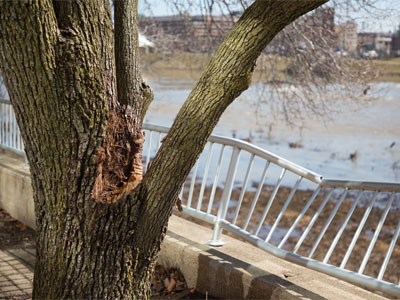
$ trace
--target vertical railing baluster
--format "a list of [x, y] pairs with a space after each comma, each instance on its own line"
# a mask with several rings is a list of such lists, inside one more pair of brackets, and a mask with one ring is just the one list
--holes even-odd
[[20, 133], [18, 125], [17, 128], [17, 135], [16, 142], [16, 146], [18, 150], [21, 150], [20, 141]]
[[265, 165], [261, 179], [258, 186], [257, 191], [251, 205], [251, 207], [248, 213], [248, 215], [245, 222], [243, 227], [241, 228], [244, 230], [248, 229], [247, 228], [253, 213], [257, 202], [261, 193], [266, 177], [268, 168], [269, 168], [270, 162], [268, 161], [266, 161], [266, 165]]
[[148, 167], [150, 162], [151, 144], [152, 131], [148, 131], [149, 133], [147, 145], [146, 158], [146, 162], [145, 169], [146, 173], [148, 171]]
[[185, 181], [182, 185], [182, 187], [179, 194], [179, 198], [182, 202], [183, 200], [183, 196]]
[[278, 248], [282, 248], [284, 244], [287, 240], [292, 232], [295, 228], [300, 220], [308, 209], [314, 200], [317, 196], [321, 188], [319, 185], [317, 189], [316, 189], [311, 197], [307, 203], [303, 208], [303, 209], [298, 216], [295, 221], [290, 228], [278, 246]]
[[24, 148], [24, 147], [21, 134], [20, 129], [19, 131], [19, 150], [22, 150], [23, 152]]
[[194, 191], [196, 177], [197, 175], [197, 171], [199, 163], [199, 159], [198, 159], [193, 169], [191, 181], [189, 193], [188, 197], [188, 201], [187, 206], [190, 207], [191, 207], [192, 200]]
[[4, 143], [7, 147], [8, 136], [7, 132], [8, 128], [8, 107], [5, 108], [4, 121]]
[[324, 258], [323, 263], [327, 263], [335, 248], [345, 228], [357, 205], [364, 191], [360, 190], [356, 198], [346, 216], [344, 221], [330, 246], [330, 247]]
[[157, 140], [157, 144], [156, 153], [159, 149], [161, 144], [161, 132], [158, 132]]
[[271, 206], [280, 187], [282, 181], [286, 172], [286, 169], [282, 169], [281, 173], [276, 184], [274, 189], [270, 197], [267, 205], [262, 216], [255, 233], [256, 237], [258, 235], [266, 218]]
[[199, 210], [201, 209], [202, 202], [205, 188], [207, 180], [210, 163], [212, 155], [213, 145], [215, 144], [211, 143], [210, 143], [205, 169], [203, 175], [202, 186], [201, 184], [200, 192], [196, 209]]
[[386, 218], [388, 213], [396, 194], [397, 193], [393, 192], [385, 208], [377, 227], [374, 233], [373, 237], [365, 254], [362, 262], [358, 271], [359, 274], [362, 274], [364, 271], [367, 263], [372, 251], [378, 237], [382, 228], [384, 222]]
[[12, 109], [11, 108], [12, 116], [12, 147], [15, 148], [16, 148], [16, 135], [17, 129], [15, 115]]
[[351, 254], [360, 234], [372, 209], [376, 200], [378, 194], [377, 190], [374, 194], [372, 199], [368, 207], [364, 213], [363, 217], [349, 246], [343, 259], [341, 263], [340, 268], [344, 269]]
[[240, 209], [244, 196], [248, 182], [250, 173], [252, 168], [255, 155], [253, 154], [252, 154], [250, 159], [244, 181], [242, 187], [238, 202], [235, 212], [234, 218], [232, 222], [234, 224], [236, 224]]
[[3, 129], [4, 115], [3, 110], [4, 104], [2, 103], [0, 103], [0, 118], [1, 116], [0, 121], [0, 144], [1, 144], [5, 143], [3, 141]]
[[334, 217], [335, 217], [338, 210], [348, 193], [350, 191], [346, 188], [343, 192], [341, 196], [339, 201], [336, 204], [334, 208], [320, 233], [312, 248], [309, 253], [308, 257], [310, 258], [312, 257], [320, 242], [325, 234], [325, 233]]
[[302, 244], [304, 240], [313, 226], [317, 219], [321, 213], [323, 209], [327, 203], [331, 196], [334, 191], [332, 188], [325, 198], [323, 202], [319, 207], [317, 211], [314, 215], [306, 229], [296, 244], [293, 250], [293, 253], [296, 253]]
[[237, 147], [234, 147], [232, 155], [230, 164], [228, 170], [227, 176], [224, 189], [221, 197], [220, 204], [217, 215], [216, 224], [215, 222], [212, 238], [208, 244], [212, 246], [220, 246], [224, 244], [221, 240], [222, 227], [220, 226], [219, 221], [225, 219], [227, 213], [229, 201], [230, 199], [233, 187], [240, 155], [241, 150]]
[[384, 261], [382, 265], [379, 273], [377, 278], [378, 280], [382, 280], [388, 264], [393, 251], [397, 241], [399, 235], [400, 229], [400, 220], [399, 220], [393, 236], [388, 250], [385, 257]]
[[7, 144], [5, 144], [9, 147], [11, 147], [11, 141], [10, 143], [11, 137], [11, 105], [9, 105], [8, 108], [7, 125], [7, 135], [8, 139], [7, 140]]
[[284, 205], [280, 211], [278, 216], [269, 233], [266, 239], [265, 238], [265, 242], [269, 242], [270, 238], [271, 238], [273, 233], [278, 225], [285, 212], [293, 197], [300, 183], [303, 178], [302, 176], [299, 176], [287, 199], [284, 204]]
[[210, 214], [212, 209], [214, 199], [217, 186], [221, 169], [222, 165], [222, 161], [224, 153], [225, 147], [225, 145], [222, 145], [216, 171], [212, 188], [211, 192], [208, 206], [207, 210], [207, 214]]
[[12, 148], [14, 148], [13, 140], [14, 138], [14, 121], [12, 109], [10, 104], [10, 143], [9, 147]]

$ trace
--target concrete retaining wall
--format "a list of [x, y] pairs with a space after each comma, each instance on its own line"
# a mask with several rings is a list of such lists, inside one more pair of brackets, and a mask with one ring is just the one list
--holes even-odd
[[34, 208], [30, 175], [29, 169], [26, 168], [24, 158], [11, 152], [0, 149], [0, 207], [6, 210], [11, 216], [32, 228], [35, 228], [35, 221]]
[[[251, 245], [226, 236], [223, 238], [226, 243], [223, 247], [215, 248], [207, 246], [207, 242], [211, 237], [211, 230], [178, 217], [174, 216], [170, 219], [168, 233], [163, 243], [159, 258], [159, 262], [164, 265], [178, 267], [183, 273], [190, 288], [194, 287], [199, 291], [224, 299], [349, 299], [353, 300], [372, 299], [386, 299], [382, 297], [332, 277], [293, 264], [277, 258]], [[21, 157], [2, 151], [0, 155], [0, 207], [6, 210], [15, 218], [33, 228], [35, 227], [34, 208], [29, 173]]]

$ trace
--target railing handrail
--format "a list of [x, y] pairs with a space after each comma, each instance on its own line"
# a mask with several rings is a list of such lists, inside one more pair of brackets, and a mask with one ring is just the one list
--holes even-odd
[[328, 179], [322, 179], [320, 185], [323, 187], [348, 188], [346, 189], [358, 189], [374, 191], [400, 192], [400, 183], [388, 182], [377, 182], [348, 180]]
[[[319, 184], [321, 181], [322, 176], [303, 167], [285, 159], [279, 156], [257, 146], [242, 140], [218, 135], [211, 135], [208, 140], [209, 142], [221, 144], [239, 148], [247, 151], [260, 157], [270, 161], [298, 175], [308, 179], [313, 182]], [[168, 127], [144, 123], [142, 128], [149, 130], [158, 131], [163, 133], [167, 133], [169, 129]]]
[[6, 99], [0, 98], [0, 103], [8, 104], [12, 104], [11, 103], [9, 99]]
[[[323, 176], [305, 168], [279, 156], [257, 146], [236, 138], [226, 137], [218, 135], [211, 135], [208, 141], [214, 143], [219, 143], [242, 149], [274, 163], [296, 174], [324, 187], [333, 187], [340, 188], [372, 190], [373, 191], [382, 189], [382, 191], [394, 192], [400, 192], [400, 183], [390, 182], [381, 182], [349, 180], [335, 179], [325, 179]], [[169, 129], [168, 127], [145, 123], [144, 122], [143, 128], [148, 130], [157, 131], [163, 133], [168, 133]]]

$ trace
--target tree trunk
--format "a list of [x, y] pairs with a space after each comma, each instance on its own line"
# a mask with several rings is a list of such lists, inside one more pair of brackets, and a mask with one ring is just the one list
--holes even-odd
[[109, 1], [65, 1], [34, 0], [28, 1], [0, 1], [0, 65], [23, 138], [31, 172], [37, 222], [37, 255], [33, 295], [34, 299], [149, 298], [151, 275], [169, 217], [181, 186], [202, 150], [210, 133], [224, 110], [249, 85], [256, 59], [267, 44], [283, 27], [299, 16], [323, 4], [324, 0], [290, 1], [256, 1], [243, 15], [221, 46], [197, 85], [182, 108], [160, 150], [142, 182], [141, 154], [143, 141], [141, 124], [152, 96], [151, 90], [143, 82], [138, 71], [137, 44], [137, 2], [126, 0], [115, 2], [115, 44], [117, 53], [114, 59], [114, 39]]

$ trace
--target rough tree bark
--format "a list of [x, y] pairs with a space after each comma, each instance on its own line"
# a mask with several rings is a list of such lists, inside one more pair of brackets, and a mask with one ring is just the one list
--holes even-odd
[[288, 24], [301, 15], [323, 4], [327, 0], [281, 1], [257, 0], [248, 8], [221, 45], [198, 83], [183, 106], [147, 173], [142, 180], [141, 153], [143, 138], [141, 131], [142, 120], [152, 97], [152, 92], [140, 77], [138, 58], [137, 0], [115, 1], [115, 35], [113, 29], [109, 1], [69, 1], [31, 0], [27, 1], [0, 1], [0, 66], [22, 134], [31, 171], [37, 222], [37, 255], [33, 295], [34, 299], [149, 298], [149, 281], [171, 211], [181, 186], [202, 150], [208, 137], [226, 107], [243, 91], [248, 88], [257, 57], [274, 36]]

